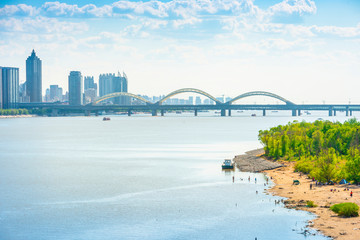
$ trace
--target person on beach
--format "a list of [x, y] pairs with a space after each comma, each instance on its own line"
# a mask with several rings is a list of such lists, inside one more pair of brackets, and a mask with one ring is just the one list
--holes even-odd
[[312, 184], [310, 182], [310, 190], [312, 190]]
[[234, 179], [235, 179], [233, 175], [232, 178], [233, 183], [234, 183]]
[[257, 180], [255, 177], [255, 182], [256, 184]]
[[351, 190], [350, 195], [351, 198], [353, 196], [353, 192]]

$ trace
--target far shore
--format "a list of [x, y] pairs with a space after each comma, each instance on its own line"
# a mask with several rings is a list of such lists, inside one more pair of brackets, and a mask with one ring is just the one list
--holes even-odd
[[[272, 188], [268, 190], [271, 194], [287, 198], [284, 205], [288, 208], [307, 211], [314, 213], [317, 217], [313, 220], [309, 222], [308, 227], [312, 228], [319, 231], [324, 235], [337, 240], [360, 240], [360, 217], [346, 218], [340, 217], [335, 213], [331, 211], [329, 207], [334, 204], [346, 202], [354, 202], [360, 206], [360, 187], [353, 185], [330, 185], [316, 186], [314, 182], [307, 175], [294, 172], [294, 162], [281, 161], [276, 163], [282, 166], [272, 169], [264, 169], [263, 171], [275, 184]], [[260, 159], [259, 164], [262, 166], [267, 166], [263, 161], [273, 162], [261, 157], [261, 148], [255, 151], [251, 151], [246, 154], [255, 153], [256, 157]], [[312, 201], [318, 206], [313, 208], [306, 207], [307, 201]], [[249, 164], [253, 170], [254, 159], [250, 158]], [[299, 180], [301, 185], [293, 185], [293, 180]], [[240, 169], [242, 172], [250, 168]], [[352, 190], [353, 196], [349, 197]], [[310, 184], [312, 184], [312, 190], [310, 190]], [[243, 158], [242, 161], [244, 161], [248, 158]], [[243, 162], [242, 166], [247, 165]], [[234, 161], [237, 162], [235, 157]], [[269, 166], [273, 166], [271, 163]]]
[[3, 118], [26, 118], [33, 117], [37, 117], [37, 115], [0, 115], [0, 119]]

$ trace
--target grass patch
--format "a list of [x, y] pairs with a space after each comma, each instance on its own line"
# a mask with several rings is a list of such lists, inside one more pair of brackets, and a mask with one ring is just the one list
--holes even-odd
[[330, 209], [331, 210], [336, 213], [340, 216], [347, 217], [355, 217], [359, 216], [358, 210], [359, 212], [359, 207], [357, 204], [353, 203], [339, 203], [341, 204], [336, 204], [331, 206]]
[[315, 205], [313, 201], [307, 201], [306, 203], [308, 204], [306, 206], [309, 208], [317, 207], [316, 203]]

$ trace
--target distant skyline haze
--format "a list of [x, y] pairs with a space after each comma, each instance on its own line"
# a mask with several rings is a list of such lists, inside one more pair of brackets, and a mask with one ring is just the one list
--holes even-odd
[[233, 97], [246, 92], [259, 90], [275, 93], [296, 103], [360, 103], [358, 91], [360, 87], [360, 0], [232, 0], [110, 1], [64, 1], [46, 2], [37, 0], [31, 1], [14, 1], [0, 1], [0, 67], [19, 67], [19, 79], [22, 84], [26, 79], [26, 59], [34, 48], [37, 56], [42, 60], [42, 93], [51, 85], [58, 85], [67, 91], [69, 71], [80, 71], [82, 76], [94, 76], [94, 81], [98, 82], [100, 74], [126, 71], [128, 78], [128, 92], [145, 95], [165, 95], [174, 90], [188, 87], [201, 89], [215, 96], [223, 95]]

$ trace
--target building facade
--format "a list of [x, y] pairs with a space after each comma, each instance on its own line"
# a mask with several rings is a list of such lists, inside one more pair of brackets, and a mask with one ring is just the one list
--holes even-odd
[[3, 108], [8, 109], [13, 108], [17, 108], [17, 104], [19, 99], [19, 68], [7, 67], [0, 67], [1, 71], [0, 84], [0, 107]]
[[[101, 97], [108, 94], [118, 92], [128, 92], [128, 79], [125, 73], [124, 72], [122, 76], [119, 71], [118, 73], [115, 77], [115, 74], [110, 73], [106, 74], [100, 74], [99, 77], [99, 96]], [[109, 100], [116, 104], [126, 105], [130, 105], [130, 97], [124, 96], [120, 96], [122, 97], [118, 97]]]
[[72, 105], [81, 105], [83, 104], [82, 87], [82, 76], [80, 71], [71, 71], [68, 78], [69, 94], [69, 104]]
[[31, 102], [42, 102], [42, 61], [36, 55], [35, 51], [33, 50], [30, 56], [27, 58], [26, 63], [26, 93], [28, 97], [29, 95], [30, 101]]

